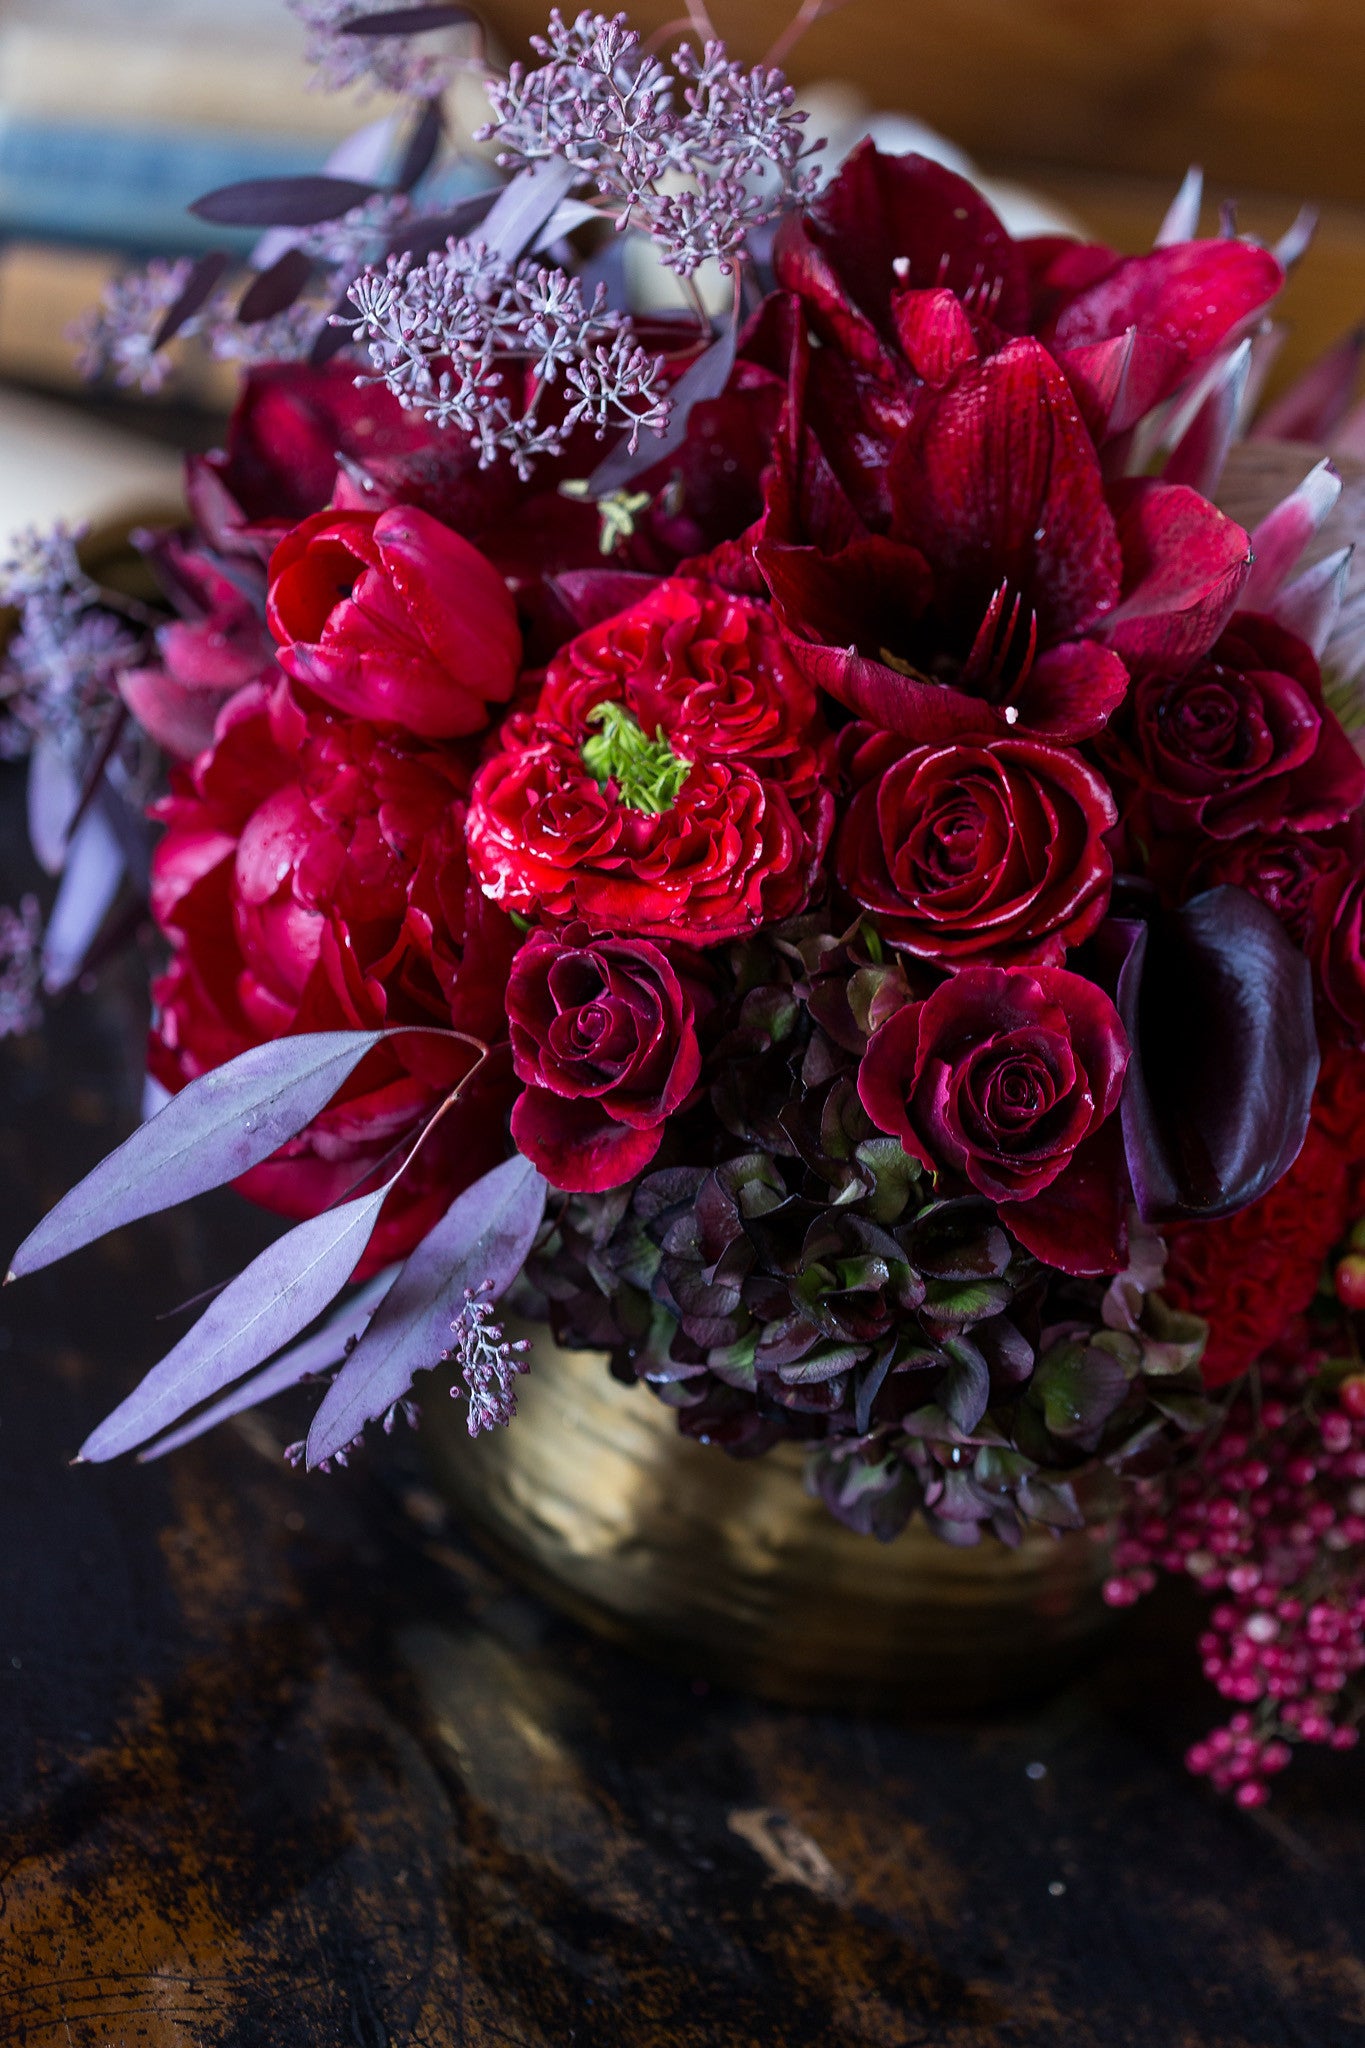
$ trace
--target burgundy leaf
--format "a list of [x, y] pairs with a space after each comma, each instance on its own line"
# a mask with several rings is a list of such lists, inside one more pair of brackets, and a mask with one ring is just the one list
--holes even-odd
[[443, 120], [440, 100], [433, 98], [426, 101], [407, 138], [395, 180], [397, 190], [404, 193], [410, 192], [428, 171], [435, 157], [443, 132]]
[[164, 348], [184, 325], [207, 301], [229, 264], [229, 255], [220, 251], [209, 251], [196, 260], [179, 295], [165, 313], [152, 338], [151, 347], [153, 352]]
[[311, 259], [299, 248], [290, 248], [257, 276], [246, 289], [237, 308], [237, 320], [248, 325], [264, 321], [284, 311], [298, 299], [308, 280], [312, 267]]
[[338, 218], [384, 189], [372, 183], [318, 174], [249, 180], [216, 189], [193, 203], [188, 210], [198, 218], [217, 224], [252, 227], [309, 226]]
[[266, 1249], [213, 1301], [200, 1319], [83, 1444], [77, 1458], [100, 1463], [138, 1446], [178, 1422], [201, 1401], [211, 1398], [305, 1329], [340, 1292], [364, 1252], [391, 1184], [299, 1224]]
[[340, 1363], [352, 1341], [357, 1341], [394, 1279], [396, 1267], [389, 1266], [360, 1287], [313, 1334], [300, 1340], [216, 1401], [139, 1453], [139, 1462], [151, 1462], [188, 1443], [219, 1424]]
[[440, 0], [440, 4], [417, 5], [358, 16], [337, 25], [334, 33], [366, 37], [380, 37], [417, 34], [467, 24], [478, 18], [471, 10], [450, 0]]
[[194, 1080], [70, 1191], [23, 1243], [12, 1262], [11, 1278], [38, 1270], [112, 1230], [235, 1179], [265, 1159], [313, 1120], [383, 1034], [372, 1031], [313, 1033], [283, 1038], [251, 1049]]
[[323, 1400], [308, 1436], [307, 1461], [310, 1468], [335, 1455], [408, 1392], [415, 1372], [435, 1366], [448, 1347], [451, 1324], [468, 1290], [487, 1285], [495, 1299], [519, 1273], [541, 1223], [548, 1188], [530, 1162], [519, 1156], [494, 1168], [460, 1196], [409, 1258], [358, 1345], [346, 1361]]
[[1150, 1223], [1231, 1215], [1263, 1195], [1292, 1164], [1303, 1144], [1319, 1065], [1310, 964], [1292, 944], [1274, 913], [1245, 891], [1226, 885], [1202, 893], [1176, 912], [1157, 914], [1141, 934], [1129, 932], [1131, 947], [1118, 979], [1117, 1002], [1132, 1048], [1121, 1109], [1124, 1144], [1139, 1215]]

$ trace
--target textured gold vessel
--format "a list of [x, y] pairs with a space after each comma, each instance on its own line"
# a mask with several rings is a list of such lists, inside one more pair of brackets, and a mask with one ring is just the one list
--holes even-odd
[[519, 1412], [511, 1427], [469, 1440], [462, 1403], [428, 1402], [424, 1430], [439, 1480], [471, 1533], [533, 1590], [593, 1629], [687, 1673], [791, 1704], [875, 1708], [909, 1715], [959, 1712], [1046, 1690], [1078, 1668], [1105, 1625], [1100, 1589], [1108, 1558], [1104, 1531], [1031, 1535], [1014, 1551], [989, 1538], [970, 1550], [947, 1547], [917, 1522], [888, 1545], [846, 1530], [803, 1487], [801, 1452], [791, 1444], [755, 1461], [739, 1461], [678, 1435], [674, 1415], [645, 1389], [615, 1382], [601, 1353], [564, 1351], [536, 1328], [532, 1371], [519, 1384]]

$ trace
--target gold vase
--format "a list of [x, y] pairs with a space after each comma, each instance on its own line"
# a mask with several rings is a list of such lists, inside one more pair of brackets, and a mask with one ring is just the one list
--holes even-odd
[[520, 1579], [555, 1606], [601, 1633], [688, 1674], [796, 1705], [875, 1708], [904, 1714], [962, 1712], [1049, 1689], [1081, 1664], [1105, 1625], [1100, 1591], [1109, 1552], [1104, 1526], [1061, 1536], [1033, 1532], [1013, 1551], [989, 1537], [969, 1550], [942, 1544], [918, 1519], [889, 1545], [852, 1533], [805, 1490], [799, 1447], [787, 1444], [756, 1460], [740, 1461], [679, 1435], [674, 1414], [643, 1387], [625, 1387], [610, 1377], [604, 1353], [562, 1350], [537, 1327], [531, 1372], [518, 1383], [518, 1414], [509, 1428], [469, 1439], [462, 1402], [427, 1402], [424, 1429], [436, 1474], [470, 1532]]

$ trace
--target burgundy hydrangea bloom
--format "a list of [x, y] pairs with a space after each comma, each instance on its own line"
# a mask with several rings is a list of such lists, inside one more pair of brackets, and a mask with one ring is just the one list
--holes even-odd
[[1242, 613], [1233, 620], [1204, 660], [1182, 674], [1153, 673], [1138, 678], [1120, 719], [1104, 736], [1101, 749], [1115, 779], [1130, 789], [1133, 827], [1145, 842], [1198, 834], [1218, 840], [1283, 831], [1321, 831], [1340, 824], [1365, 800], [1365, 770], [1333, 712], [1324, 705], [1318, 663], [1304, 641], [1266, 617]]
[[1107, 906], [1112, 863], [1102, 839], [1118, 815], [1106, 783], [1075, 751], [1026, 737], [909, 749], [892, 735], [853, 726], [843, 740], [853, 792], [837, 840], [835, 864], [839, 880], [855, 901], [872, 914], [881, 938], [937, 965], [953, 966], [982, 957], [997, 965], [1029, 962], [1060, 966], [1066, 949], [1079, 943], [1097, 926]]
[[1087, 1273], [1122, 1270], [1127, 1189], [1116, 1111], [1129, 1054], [1123, 1027], [1112, 1003], [1091, 981], [1062, 969], [1007, 969], [966, 966], [923, 1001], [906, 1004], [874, 1033], [861, 1067], [858, 1091], [870, 1117], [928, 1168], [955, 1175], [997, 1204], [1001, 1219], [1027, 1249], [1064, 1272]]
[[286, 535], [271, 557], [267, 615], [285, 671], [337, 709], [374, 720], [391, 721], [425, 737], [456, 737], [479, 731], [489, 720], [488, 705], [505, 703], [513, 693], [522, 646], [515, 608], [503, 578], [473, 546], [424, 511], [406, 506], [381, 512], [319, 512]]
[[828, 783], [828, 749], [813, 690], [793, 666], [766, 607], [684, 578], [656, 585], [640, 603], [578, 636], [553, 659], [534, 711], [509, 718], [473, 789], [468, 827], [471, 861], [487, 893], [509, 910], [556, 919], [579, 915], [596, 928], [710, 945], [794, 913], [804, 906], [829, 835], [833, 805]]
[[[168, 828], [153, 861], [153, 910], [175, 951], [169, 971], [154, 986], [157, 1018], [148, 1058], [152, 1073], [171, 1090], [261, 1042], [296, 1032], [418, 1024], [457, 1029], [497, 1049], [435, 1131], [386, 1207], [366, 1258], [367, 1271], [411, 1250], [457, 1192], [505, 1156], [505, 1117], [512, 1093], [503, 998], [516, 932], [469, 879], [464, 844], [466, 764], [460, 754], [326, 712], [304, 712], [284, 681], [243, 691], [223, 715], [218, 742], [178, 778], [157, 811]], [[453, 1039], [402, 1033], [368, 1057], [334, 1103], [301, 1135], [239, 1183], [244, 1194], [288, 1216], [310, 1216], [396, 1165], [440, 1100], [475, 1066], [476, 1052]]]
[[527, 1087], [512, 1110], [511, 1130], [519, 1149], [560, 1189], [593, 1193], [619, 1186], [643, 1170], [660, 1148], [665, 1120], [685, 1104], [701, 1077], [701, 1055], [696, 1032], [696, 964], [678, 961], [667, 949], [650, 942], [594, 934], [577, 922], [558, 932], [534, 931], [516, 955], [507, 995], [514, 1070]]
[[276, 679], [275, 649], [254, 604], [238, 582], [226, 576], [209, 554], [171, 537], [158, 545], [157, 560], [188, 616], [160, 628], [156, 636], [161, 665], [121, 671], [117, 683], [124, 702], [145, 730], [174, 758], [188, 760], [212, 743], [218, 714], [235, 693], [250, 683]]

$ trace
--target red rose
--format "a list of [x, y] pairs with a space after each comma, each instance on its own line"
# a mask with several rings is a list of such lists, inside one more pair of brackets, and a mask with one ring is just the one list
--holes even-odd
[[907, 1004], [875, 1032], [861, 1065], [858, 1091], [870, 1117], [928, 1168], [952, 1172], [998, 1205], [1001, 1219], [1027, 1249], [1065, 1272], [1120, 1270], [1126, 1188], [1116, 1122], [1102, 1129], [1118, 1105], [1129, 1049], [1113, 1003], [1092, 982], [1065, 970], [966, 967], [921, 1002]]
[[1191, 895], [1223, 883], [1236, 886], [1259, 898], [1276, 914], [1292, 941], [1310, 956], [1316, 954], [1339, 895], [1348, 860], [1343, 847], [1301, 833], [1282, 831], [1264, 839], [1257, 835], [1214, 845], [1193, 871], [1188, 870], [1179, 878]]
[[[245, 690], [227, 708], [215, 746], [180, 775], [158, 811], [169, 827], [154, 859], [152, 908], [175, 949], [171, 967], [154, 989], [158, 1012], [149, 1054], [152, 1073], [172, 1091], [257, 1043], [296, 1032], [418, 1024], [453, 1027], [496, 1047], [455, 1108], [443, 1118], [386, 1207], [365, 1260], [369, 1271], [412, 1248], [458, 1192], [503, 1157], [511, 1084], [503, 997], [516, 933], [469, 880], [463, 838], [466, 769], [459, 755], [327, 713], [302, 713], [282, 681], [273, 691]], [[309, 1216], [394, 1168], [435, 1107], [474, 1064], [475, 1052], [458, 1041], [415, 1033], [397, 1035], [370, 1055], [336, 1101], [306, 1131], [239, 1183], [248, 1196], [289, 1216]]]
[[1365, 872], [1357, 865], [1355, 873], [1346, 879], [1327, 921], [1318, 961], [1320, 985], [1329, 1007], [1350, 1043], [1365, 1047]]
[[1323, 697], [1318, 664], [1307, 644], [1266, 617], [1248, 614], [1236, 616], [1204, 661], [1179, 675], [1151, 674], [1136, 679], [1116, 733], [1112, 727], [1100, 744], [1116, 773], [1136, 786], [1138, 829], [1145, 838], [1196, 831], [1220, 839], [1287, 826], [1296, 831], [1321, 830], [1343, 821], [1365, 798], [1365, 770]]
[[813, 690], [794, 669], [765, 607], [706, 585], [675, 579], [658, 584], [641, 603], [580, 635], [554, 657], [534, 712], [510, 719], [473, 785], [469, 824], [470, 859], [488, 894], [509, 910], [585, 919], [595, 928], [713, 945], [803, 909], [829, 834], [833, 802], [826, 786], [828, 749]]
[[701, 1069], [693, 992], [666, 951], [647, 941], [595, 936], [580, 922], [558, 932], [534, 931], [516, 955], [506, 997], [515, 1073], [528, 1086], [513, 1108], [511, 1129], [519, 1148], [555, 1186], [574, 1192], [594, 1193], [619, 1186], [643, 1170], [659, 1149], [665, 1120], [684, 1103], [697, 1084]]
[[846, 891], [875, 917], [880, 935], [911, 953], [949, 967], [986, 954], [994, 965], [1029, 961], [1060, 966], [1067, 947], [1079, 944], [1104, 916], [1112, 866], [1101, 838], [1118, 816], [1106, 783], [1071, 750], [1029, 737], [910, 749], [891, 734], [850, 728], [853, 795], [836, 846], [836, 871]]
[[515, 685], [521, 650], [515, 607], [502, 577], [473, 546], [415, 506], [381, 512], [322, 512], [306, 520], [282, 540], [271, 558], [267, 621], [280, 644], [280, 665], [333, 707], [373, 721], [393, 722], [427, 738], [457, 737], [479, 731], [488, 723], [488, 704], [507, 702]]

